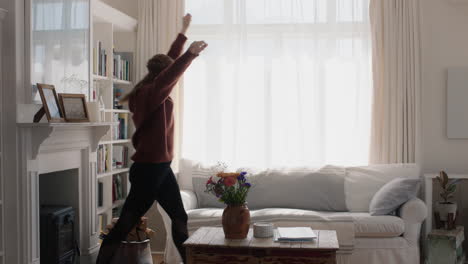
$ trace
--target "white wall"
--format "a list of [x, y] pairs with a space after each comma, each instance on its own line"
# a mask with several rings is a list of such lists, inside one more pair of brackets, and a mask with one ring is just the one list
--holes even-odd
[[16, 100], [21, 101], [24, 96], [24, 63], [24, 1], [6, 0], [0, 1], [0, 8], [6, 9], [8, 12], [3, 29], [2, 36], [3, 45], [1, 50], [2, 54], [2, 70], [3, 108], [4, 114], [2, 134], [4, 142], [4, 173], [4, 224], [4, 228], [5, 253], [5, 258], [4, 263], [25, 263], [20, 261], [24, 256], [19, 254], [21, 242], [18, 235], [22, 229], [18, 218], [21, 207], [21, 200], [18, 199], [18, 189], [21, 183], [17, 175], [18, 171], [17, 164], [17, 140], [16, 117]]
[[422, 10], [422, 59], [423, 69], [422, 76], [423, 80], [422, 99], [422, 134], [422, 159], [424, 172], [436, 172], [445, 168], [448, 172], [468, 172], [468, 140], [448, 140], [446, 130], [446, 84], [447, 68], [453, 66], [468, 66], [468, 0], [463, 3], [453, 3], [449, 0], [421, 0]]
[[135, 18], [137, 18], [138, 14], [138, 1], [136, 0], [102, 0], [100, 1], [104, 2], [126, 14]]

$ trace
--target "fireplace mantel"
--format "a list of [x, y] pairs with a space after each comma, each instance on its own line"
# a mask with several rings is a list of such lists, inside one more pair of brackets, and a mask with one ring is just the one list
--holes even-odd
[[96, 198], [97, 182], [96, 168], [97, 156], [96, 152], [99, 142], [106, 134], [114, 123], [17, 123], [19, 134], [20, 157], [19, 161], [21, 172], [18, 180], [19, 184], [20, 214], [19, 220], [23, 230], [20, 235], [21, 246], [20, 251], [23, 259], [21, 263], [40, 264], [39, 203], [39, 179], [41, 174], [76, 169], [78, 173], [78, 186], [73, 187], [75, 192], [79, 194], [79, 208], [74, 208], [79, 214], [77, 221], [79, 232], [78, 236], [81, 253], [87, 264], [86, 258], [96, 253], [99, 248], [97, 218], [96, 214], [97, 208]]
[[[60, 148], [65, 145], [69, 147], [79, 141], [85, 140], [91, 142], [91, 149], [97, 149], [99, 141], [109, 131], [109, 127], [115, 123], [99, 122], [101, 123], [18, 123], [18, 127], [24, 130], [31, 130], [32, 134], [31, 142], [30, 142], [32, 150], [32, 159], [36, 159], [40, 147]], [[85, 135], [91, 136], [86, 138], [79, 138]]]

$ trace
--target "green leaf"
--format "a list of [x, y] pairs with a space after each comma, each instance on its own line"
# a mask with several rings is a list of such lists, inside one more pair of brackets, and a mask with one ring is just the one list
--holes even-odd
[[452, 193], [456, 191], [457, 186], [454, 184], [452, 184], [447, 187], [447, 192], [448, 192]]
[[443, 183], [444, 190], [448, 182], [448, 176], [445, 171], [441, 171], [440, 174], [442, 178], [443, 182], [442, 185]]

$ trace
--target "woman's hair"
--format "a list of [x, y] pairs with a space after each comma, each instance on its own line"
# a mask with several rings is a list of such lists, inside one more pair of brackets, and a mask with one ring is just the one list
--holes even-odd
[[128, 101], [137, 91], [138, 89], [147, 84], [152, 82], [159, 74], [160, 73], [170, 65], [173, 63], [173, 59], [170, 57], [164, 54], [158, 54], [154, 56], [147, 62], [147, 64], [148, 74], [139, 82], [137, 83], [130, 93], [126, 94], [121, 100], [120, 98], [120, 103], [124, 103]]

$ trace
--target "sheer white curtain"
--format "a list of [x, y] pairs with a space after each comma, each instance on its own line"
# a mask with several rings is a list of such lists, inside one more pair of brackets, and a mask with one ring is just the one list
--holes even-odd
[[[156, 54], [161, 53], [167, 54], [172, 43], [174, 41], [182, 26], [182, 18], [184, 14], [184, 0], [138, 0], [138, 24], [137, 39], [136, 62], [136, 74], [141, 80], [147, 73], [146, 63], [149, 59]], [[174, 112], [175, 118], [175, 157], [172, 166], [177, 171], [179, 158], [181, 151], [181, 124], [182, 96], [182, 92], [180, 86], [176, 86], [171, 96], [175, 103], [175, 108]]]
[[328, 163], [348, 165], [353, 164], [367, 164], [369, 151], [371, 95], [371, 50], [367, 0], [186, 0], [186, 11], [193, 14], [193, 24], [189, 32], [189, 38], [208, 41], [209, 47], [193, 64], [185, 74], [184, 87], [184, 125], [182, 157], [206, 162], [225, 161], [234, 166], [270, 167], [275, 166], [318, 166]]

